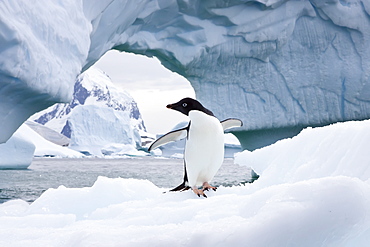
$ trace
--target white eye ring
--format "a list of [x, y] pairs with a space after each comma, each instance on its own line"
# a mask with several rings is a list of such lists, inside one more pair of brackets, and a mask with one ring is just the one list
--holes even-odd
[[187, 103], [183, 103], [182, 105], [183, 107], [187, 107]]

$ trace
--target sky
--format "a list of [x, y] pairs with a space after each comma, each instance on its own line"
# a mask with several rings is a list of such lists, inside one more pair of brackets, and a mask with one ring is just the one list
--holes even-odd
[[155, 134], [163, 134], [169, 132], [178, 123], [184, 121], [188, 121], [187, 117], [179, 112], [165, 108], [167, 104], [174, 103], [185, 97], [190, 97], [195, 98], [195, 93], [189, 82], [183, 77], [167, 69], [161, 64], [157, 58], [149, 58], [145, 56], [120, 52], [113, 50], [106, 53], [94, 66], [106, 72], [112, 80], [114, 84], [127, 91], [134, 99], [137, 103], [148, 132]]

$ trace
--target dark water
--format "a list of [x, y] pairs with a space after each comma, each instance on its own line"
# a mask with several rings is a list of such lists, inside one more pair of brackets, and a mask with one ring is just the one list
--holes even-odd
[[[182, 182], [183, 174], [183, 159], [161, 159], [150, 157], [144, 157], [142, 158], [116, 159], [100, 159], [96, 158], [78, 159], [35, 158], [29, 169], [21, 170], [0, 170], [0, 203], [14, 199], [21, 199], [31, 203], [38, 198], [43, 192], [49, 188], [56, 188], [62, 185], [70, 188], [91, 187], [96, 180], [98, 176], [104, 176], [112, 178], [128, 178], [145, 179], [150, 181], [159, 187], [164, 188], [174, 188]], [[234, 165], [232, 159], [226, 159], [211, 184], [215, 186], [231, 186], [252, 181], [252, 172], [250, 168]]]

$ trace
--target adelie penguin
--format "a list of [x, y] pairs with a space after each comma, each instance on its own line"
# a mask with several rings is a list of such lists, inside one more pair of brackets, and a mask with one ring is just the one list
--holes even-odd
[[191, 188], [197, 195], [206, 197], [204, 191], [211, 189], [216, 190], [216, 187], [211, 186], [209, 183], [213, 178], [219, 169], [223, 162], [224, 156], [224, 130], [235, 127], [242, 127], [242, 121], [234, 118], [227, 119], [220, 122], [211, 111], [206, 108], [199, 102], [191, 98], [185, 98], [176, 103], [167, 105], [167, 108], [178, 111], [190, 117], [190, 121], [187, 127], [177, 130], [169, 132], [152, 143], [148, 150], [150, 151], [169, 142], [175, 141], [186, 138], [186, 142], [184, 154], [184, 166], [185, 170], [183, 183], [170, 191], [183, 191]]

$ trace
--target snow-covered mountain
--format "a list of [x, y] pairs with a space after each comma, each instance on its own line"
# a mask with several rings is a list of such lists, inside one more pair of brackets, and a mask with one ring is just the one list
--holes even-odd
[[70, 147], [76, 150], [100, 156], [105, 145], [127, 145], [132, 146], [131, 150], [141, 147], [141, 143], [140, 132], [145, 132], [145, 127], [137, 105], [133, 98], [126, 92], [116, 87], [105, 73], [95, 68], [91, 68], [79, 76], [76, 81], [74, 88], [73, 98], [70, 103], [66, 104], [62, 103], [53, 105], [47, 109], [36, 114], [29, 119], [44, 125], [62, 134], [70, 139]]

